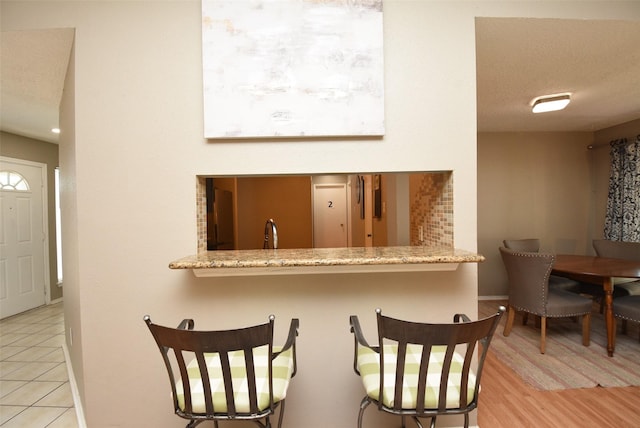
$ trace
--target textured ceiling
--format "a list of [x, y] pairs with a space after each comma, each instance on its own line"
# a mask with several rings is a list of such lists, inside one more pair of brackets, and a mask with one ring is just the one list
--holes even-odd
[[[476, 22], [477, 104], [479, 132], [530, 131], [594, 131], [640, 118], [640, 21], [569, 20], [518, 18], [478, 18]], [[55, 143], [59, 138], [49, 130], [58, 124], [58, 111], [74, 35], [73, 28], [29, 31], [2, 31], [1, 36], [0, 63], [0, 130]], [[569, 91], [572, 95], [572, 103], [563, 111], [532, 115], [530, 101], [538, 96]]]
[[74, 29], [50, 29], [48, 30], [10, 31], [1, 33], [0, 56], [0, 101], [0, 129], [7, 132], [52, 142], [57, 142], [57, 135], [50, 133], [51, 128], [58, 126], [59, 120], [58, 112], [74, 36]]
[[[626, 21], [490, 18], [478, 18], [476, 22], [477, 97], [478, 131], [594, 131], [640, 118], [640, 22]], [[536, 96], [570, 92], [572, 101], [564, 111], [531, 114], [531, 102]]]

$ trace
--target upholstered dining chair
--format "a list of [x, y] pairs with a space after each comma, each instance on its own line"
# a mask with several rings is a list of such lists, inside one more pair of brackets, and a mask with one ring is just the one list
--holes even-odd
[[603, 239], [594, 239], [592, 242], [594, 249], [598, 256], [611, 258], [615, 258], [631, 260], [640, 260], [640, 242], [619, 241], [615, 241]]
[[540, 240], [533, 238], [529, 238], [527, 239], [506, 239], [502, 241], [505, 247], [516, 251], [525, 252], [540, 252]]
[[[526, 239], [509, 239], [503, 240], [504, 247], [521, 252], [540, 252], [540, 239], [528, 238]], [[560, 289], [577, 293], [581, 292], [581, 286], [580, 282], [572, 279], [555, 275], [550, 275], [549, 280], [549, 288]]]
[[[613, 300], [613, 308], [614, 316], [622, 320], [622, 332], [626, 335], [627, 329], [627, 322], [631, 321], [636, 323], [640, 323], [640, 295], [633, 295], [631, 296], [626, 296], [617, 298]], [[639, 334], [639, 342], [640, 340], [640, 332]]]
[[[592, 244], [597, 256], [601, 257], [640, 261], [640, 242], [614, 241], [603, 239], [593, 239]], [[633, 295], [640, 295], [640, 281], [627, 278], [614, 278], [614, 288], [613, 295], [614, 299], [619, 297]], [[587, 284], [582, 285], [582, 292], [590, 294], [601, 298], [604, 294], [603, 290], [601, 285]]]
[[267, 323], [239, 329], [212, 331], [195, 331], [193, 319], [184, 319], [177, 328], [164, 327], [153, 323], [148, 315], [143, 318], [156, 341], [167, 370], [171, 387], [175, 414], [189, 420], [186, 428], [192, 428], [205, 421], [213, 421], [216, 428], [219, 420], [248, 420], [263, 428], [271, 428], [270, 418], [280, 406], [278, 427], [281, 427], [284, 411], [285, 398], [290, 380], [296, 373], [296, 340], [299, 324], [298, 319], [292, 319], [286, 343], [281, 347], [273, 347], [274, 316], [270, 315]]
[[[477, 407], [483, 365], [491, 340], [505, 308], [501, 307], [493, 316], [473, 322], [465, 314], [455, 314], [452, 324], [431, 324], [405, 321], [384, 316], [380, 309], [376, 309], [378, 332], [378, 345], [372, 346], [365, 340], [357, 315], [350, 316], [351, 331], [354, 335], [354, 370], [361, 378], [366, 394], [361, 403], [358, 418], [358, 428], [362, 428], [363, 413], [371, 403], [375, 403], [380, 411], [402, 416], [402, 427], [405, 427], [405, 417], [410, 417], [421, 428], [420, 418], [431, 418], [431, 428], [435, 427], [437, 415], [464, 414], [464, 427], [469, 427], [469, 412]], [[479, 356], [475, 370], [472, 369], [472, 361], [479, 351]]]
[[528, 252], [520, 252], [501, 247], [499, 248], [507, 272], [509, 292], [509, 297], [507, 319], [503, 334], [508, 337], [512, 328], [516, 311], [533, 314], [540, 317], [541, 338], [540, 343], [540, 352], [545, 354], [546, 344], [546, 328], [547, 318], [554, 318], [582, 316], [583, 346], [590, 346], [590, 325], [592, 305], [592, 300], [574, 293], [549, 287], [549, 278], [555, 256], [551, 254]]

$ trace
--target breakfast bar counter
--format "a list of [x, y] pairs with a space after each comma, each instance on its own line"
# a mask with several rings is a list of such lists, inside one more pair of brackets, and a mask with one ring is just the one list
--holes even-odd
[[[402, 319], [424, 322], [451, 322], [454, 313], [464, 313], [473, 319], [477, 318], [477, 264], [486, 260], [482, 255], [450, 247], [397, 246], [393, 247], [354, 247], [332, 248], [230, 250], [205, 251], [169, 262], [169, 267], [180, 277], [183, 287], [171, 291], [176, 298], [175, 323], [183, 319], [185, 314], [197, 319], [202, 328], [231, 329], [263, 322], [271, 314], [276, 315], [275, 343], [284, 344], [287, 323], [294, 318], [300, 319], [300, 332], [297, 342], [298, 375], [292, 380], [287, 398], [286, 426], [309, 427], [309, 415], [317, 408], [332, 409], [329, 416], [323, 414], [321, 422], [312, 426], [343, 428], [353, 426], [363, 393], [362, 383], [353, 370], [353, 336], [350, 332], [349, 319], [351, 315], [360, 315], [364, 333], [375, 338], [376, 326], [375, 309], [380, 308], [387, 314]], [[437, 419], [442, 426], [462, 426], [461, 416], [453, 415]], [[393, 420], [372, 418], [366, 424], [372, 428], [393, 425]], [[330, 385], [327, 390], [318, 385]]]
[[420, 246], [398, 246], [396, 247], [360, 247], [338, 248], [230, 250], [210, 251], [172, 261], [169, 265], [169, 269], [191, 269], [196, 277], [227, 276], [235, 276], [334, 273], [435, 271], [455, 271], [460, 263], [475, 263], [484, 261], [484, 256], [460, 249]]

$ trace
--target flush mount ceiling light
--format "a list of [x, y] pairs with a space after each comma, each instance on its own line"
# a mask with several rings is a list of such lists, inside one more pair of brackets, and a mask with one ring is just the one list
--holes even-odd
[[569, 104], [570, 100], [570, 94], [567, 93], [563, 94], [550, 95], [539, 97], [533, 100], [532, 107], [532, 113], [539, 113], [562, 110]]
[[56, 127], [57, 128], [53, 128], [52, 127], [51, 132], [56, 134], [60, 134], [60, 129]]

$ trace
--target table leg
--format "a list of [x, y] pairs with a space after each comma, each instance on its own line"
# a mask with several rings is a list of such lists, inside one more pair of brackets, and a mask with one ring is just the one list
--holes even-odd
[[612, 305], [613, 301], [613, 278], [609, 277], [605, 277], [603, 285], [605, 304], [604, 311], [607, 333], [607, 352], [609, 357], [612, 357], [615, 349], [615, 343], [616, 323], [614, 318]]

